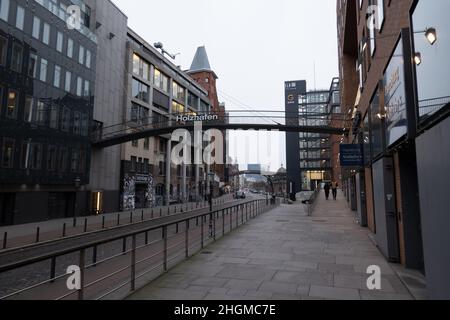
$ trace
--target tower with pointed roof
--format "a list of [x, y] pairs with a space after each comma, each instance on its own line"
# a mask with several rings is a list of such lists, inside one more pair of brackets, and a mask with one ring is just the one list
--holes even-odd
[[208, 92], [208, 97], [211, 101], [212, 107], [213, 112], [223, 116], [225, 111], [223, 107], [219, 104], [216, 82], [218, 78], [217, 74], [212, 70], [206, 50], [205, 46], [200, 46], [202, 47], [198, 47], [192, 63], [190, 68], [188, 74]]

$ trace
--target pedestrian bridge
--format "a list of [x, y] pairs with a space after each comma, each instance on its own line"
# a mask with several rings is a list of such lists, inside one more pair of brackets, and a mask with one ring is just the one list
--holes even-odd
[[205, 113], [201, 114], [183, 113], [173, 114], [161, 121], [161, 117], [150, 117], [137, 120], [133, 120], [110, 126], [104, 127], [100, 124], [94, 130], [92, 136], [92, 146], [99, 148], [104, 148], [136, 140], [170, 134], [176, 130], [183, 129], [191, 132], [195, 130], [196, 119], [202, 119], [202, 130], [217, 129], [221, 131], [234, 130], [251, 130], [277, 132], [292, 132], [316, 134], [326, 136], [348, 134], [350, 126], [350, 121], [345, 115], [339, 114], [308, 114], [306, 119], [300, 119], [298, 115], [287, 115], [283, 112], [276, 111], [252, 114], [252, 112], [246, 111], [233, 111], [233, 113], [222, 116], [207, 114]]

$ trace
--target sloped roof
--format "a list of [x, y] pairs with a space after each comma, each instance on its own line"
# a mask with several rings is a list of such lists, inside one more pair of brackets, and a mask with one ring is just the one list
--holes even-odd
[[202, 47], [198, 47], [192, 63], [189, 71], [187, 72], [191, 73], [204, 72], [202, 71], [213, 72], [217, 79], [217, 77], [214, 72], [211, 68], [208, 56], [206, 50], [205, 46], [200, 46]]

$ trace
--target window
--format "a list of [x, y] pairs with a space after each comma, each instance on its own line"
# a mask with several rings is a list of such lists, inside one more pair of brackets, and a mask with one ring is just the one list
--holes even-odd
[[82, 89], [83, 83], [82, 79], [81, 77], [77, 77], [77, 89], [76, 87], [77, 96], [82, 96], [83, 88]]
[[16, 119], [18, 110], [19, 96], [17, 92], [12, 90], [9, 90], [8, 96], [7, 103], [6, 117], [12, 119]]
[[61, 67], [56, 65], [55, 64], [54, 81], [54, 85], [56, 88], [60, 88], [61, 76]]
[[74, 119], [73, 132], [76, 134], [81, 134], [81, 113], [79, 112], [74, 112]]
[[68, 132], [70, 129], [71, 116], [71, 112], [69, 108], [65, 107], [64, 107], [62, 111], [61, 124], [61, 130], [65, 132]]
[[24, 120], [25, 122], [32, 123], [36, 121], [36, 111], [35, 107], [34, 100], [31, 96], [27, 96], [25, 100]]
[[89, 132], [89, 118], [87, 114], [83, 113], [82, 115], [81, 126], [81, 134], [84, 136], [88, 136]]
[[13, 44], [11, 63], [11, 69], [15, 71], [20, 73], [22, 70], [23, 49], [23, 48], [20, 44], [16, 43]]
[[149, 109], [134, 103], [132, 103], [131, 110], [131, 121], [135, 122], [139, 124], [148, 124], [149, 120]]
[[79, 50], [79, 62], [80, 64], [84, 64], [85, 49], [84, 47], [80, 45]]
[[149, 172], [149, 159], [144, 159], [143, 162], [143, 172], [144, 174], [148, 174]]
[[48, 81], [47, 80], [47, 75], [48, 61], [45, 59], [41, 58], [40, 73], [40, 80], [44, 82]]
[[8, 21], [9, 7], [9, 0], [0, 0], [0, 19], [1, 19], [7, 22]]
[[68, 40], [67, 55], [69, 58], [73, 58], [73, 54], [74, 44], [73, 40], [69, 38]]
[[90, 82], [87, 80], [85, 80], [84, 85], [84, 96], [86, 97], [90, 96]]
[[67, 148], [63, 147], [62, 146], [59, 150], [58, 155], [58, 171], [61, 172], [66, 172], [67, 168], [68, 155], [68, 151]]
[[50, 128], [54, 129], [58, 129], [59, 113], [58, 105], [54, 104], [52, 104], [50, 108], [49, 116], [50, 124], [49, 123]]
[[132, 147], [133, 147], [137, 148], [138, 146], [138, 140], [133, 140], [132, 143]]
[[33, 20], [32, 36], [36, 39], [39, 39], [40, 35], [40, 27], [41, 21], [38, 17], [34, 17]]
[[14, 158], [14, 146], [15, 142], [14, 139], [7, 138], [3, 138], [2, 151], [1, 166], [4, 168], [13, 168]]
[[28, 163], [28, 168], [32, 170], [37, 170], [41, 169], [42, 159], [42, 145], [38, 143], [33, 143], [30, 145], [30, 149]]
[[144, 148], [145, 150], [149, 150], [150, 148], [150, 138], [145, 138], [144, 141]]
[[137, 162], [137, 158], [135, 156], [131, 156], [131, 166], [130, 171], [131, 171], [135, 172], [136, 170]]
[[55, 171], [57, 166], [57, 147], [55, 146], [50, 145], [49, 147], [48, 145], [47, 158], [47, 163], [46, 167], [48, 171]]
[[154, 85], [158, 88], [162, 90], [167, 93], [169, 91], [168, 86], [169, 78], [162, 73], [157, 69], [155, 67], [155, 70], [153, 80]]
[[79, 152], [78, 150], [72, 150], [71, 157], [71, 163], [70, 168], [71, 172], [77, 172], [78, 170]]
[[183, 113], [184, 113], [184, 109], [185, 110], [183, 105], [178, 103], [174, 101], [172, 103], [172, 113], [176, 114]]
[[91, 68], [91, 52], [88, 50], [86, 50], [86, 66], [87, 68]]
[[173, 97], [181, 101], [184, 101], [185, 99], [185, 89], [180, 86], [177, 82], [173, 81]]
[[47, 121], [47, 106], [42, 101], [38, 101], [37, 104], [37, 116], [36, 120], [37, 124], [41, 126], [45, 126]]
[[70, 92], [71, 90], [71, 80], [72, 76], [71, 72], [67, 71], [66, 70], [65, 86], [65, 91]]
[[45, 44], [49, 45], [50, 41], [50, 25], [46, 23], [44, 23], [43, 26], [43, 40], [42, 40]]
[[25, 142], [22, 144], [21, 157], [21, 168], [24, 169], [28, 169], [31, 144], [30, 142]]
[[134, 98], [138, 99], [147, 103], [149, 103], [149, 87], [143, 83], [135, 79], [133, 79], [132, 90], [132, 94]]
[[159, 164], [159, 176], [165, 176], [165, 162], [160, 161]]
[[56, 47], [57, 51], [62, 53], [63, 49], [63, 44], [64, 38], [63, 33], [58, 31], [57, 34], [57, 43]]
[[28, 65], [28, 76], [31, 77], [36, 78], [37, 64], [38, 59], [36, 54], [30, 53], [30, 55]]
[[0, 36], [0, 65], [6, 65], [7, 47], [8, 43], [7, 39], [2, 36]]
[[16, 27], [21, 30], [23, 30], [24, 26], [24, 21], [25, 11], [23, 7], [19, 6], [17, 6], [16, 23]]
[[150, 65], [139, 56], [135, 53], [133, 56], [133, 73], [145, 79], [145, 80], [149, 80], [150, 78]]

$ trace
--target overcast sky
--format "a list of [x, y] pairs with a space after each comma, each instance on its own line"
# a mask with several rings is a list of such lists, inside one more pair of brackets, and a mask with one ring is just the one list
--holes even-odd
[[[227, 110], [249, 110], [248, 105], [254, 110], [284, 110], [284, 82], [288, 80], [308, 80], [308, 89], [314, 89], [314, 81], [318, 89], [329, 88], [332, 77], [338, 76], [335, 0], [170, 0], [166, 1], [120, 0], [112, 0], [128, 17], [128, 24], [149, 43], [162, 42], [167, 50], [172, 53], [180, 53], [174, 63], [185, 69], [189, 69], [197, 47], [205, 44], [211, 66], [220, 78], [217, 83], [220, 101], [226, 103]], [[275, 171], [285, 162], [284, 134], [259, 134], [260, 149], [257, 145], [256, 134], [236, 132], [230, 135], [230, 155], [233, 159], [238, 158], [242, 168], [248, 163], [259, 162]], [[314, 77], [314, 62], [316, 66], [316, 77]]]

